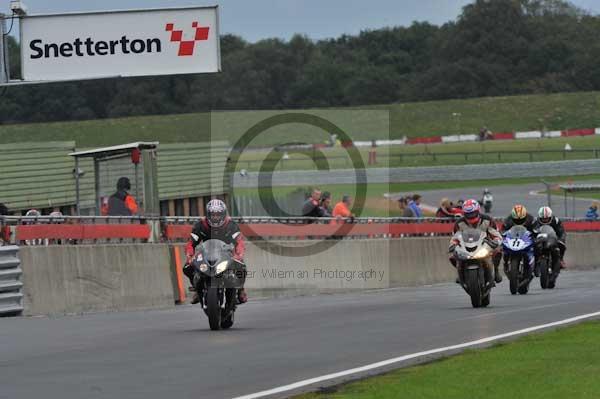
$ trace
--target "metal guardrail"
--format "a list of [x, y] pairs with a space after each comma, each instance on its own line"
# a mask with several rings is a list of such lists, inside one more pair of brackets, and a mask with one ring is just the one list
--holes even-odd
[[[114, 243], [154, 243], [187, 240], [194, 223], [202, 219], [198, 217], [187, 217], [121, 218], [118, 225], [107, 223], [110, 218], [94, 217], [65, 217], [65, 221], [72, 218], [80, 223], [42, 224], [32, 224], [27, 217], [0, 218], [0, 224], [9, 222], [16, 223], [8, 226], [12, 232], [12, 243], [24, 245], [70, 245]], [[268, 238], [301, 239], [309, 237], [319, 237], [340, 239], [371, 238], [395, 238], [419, 236], [451, 235], [454, 219], [389, 217], [369, 218], [351, 218], [347, 219], [296, 217], [279, 218], [265, 217], [237, 217], [233, 220], [238, 223], [243, 234], [250, 240], [260, 240]], [[565, 228], [569, 232], [600, 232], [600, 221], [570, 218], [563, 219]], [[503, 220], [495, 220], [500, 227]]]
[[13, 316], [20, 315], [23, 310], [23, 295], [21, 291], [23, 284], [21, 280], [22, 271], [20, 267], [20, 261], [18, 257], [19, 248], [16, 246], [0, 246], [0, 316]]

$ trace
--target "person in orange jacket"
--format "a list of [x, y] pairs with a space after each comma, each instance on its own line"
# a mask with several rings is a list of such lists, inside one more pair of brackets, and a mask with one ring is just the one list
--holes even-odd
[[351, 197], [348, 195], [344, 195], [341, 202], [338, 202], [335, 206], [333, 210], [332, 215], [338, 222], [342, 219], [352, 218], [355, 216], [351, 213], [350, 209], [352, 201]]
[[117, 191], [108, 199], [108, 216], [132, 216], [138, 214], [138, 206], [135, 198], [127, 191], [131, 190], [131, 185], [130, 180], [126, 177], [120, 177], [117, 183]]

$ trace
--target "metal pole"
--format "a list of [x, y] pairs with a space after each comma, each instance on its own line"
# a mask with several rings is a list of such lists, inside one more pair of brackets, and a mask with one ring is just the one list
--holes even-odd
[[94, 176], [95, 198], [95, 202], [96, 208], [95, 213], [96, 215], [100, 215], [101, 206], [100, 193], [100, 173], [99, 162], [97, 158], [94, 158]]
[[547, 206], [551, 208], [552, 208], [552, 201], [551, 184], [546, 181], [542, 179], [543, 180], [539, 180], [545, 185], [547, 196]]
[[139, 188], [139, 176], [138, 163], [134, 164], [135, 176], [135, 195], [136, 199], [139, 203], [140, 199]]
[[80, 210], [81, 212], [80, 205], [80, 175], [79, 162], [79, 158], [75, 156], [75, 167], [76, 199], [76, 215], [79, 216], [81, 215]]
[[568, 217], [568, 208], [567, 191], [565, 190], [563, 190], [564, 194], [564, 204], [565, 214], [565, 218]]
[[6, 31], [6, 25], [5, 14], [0, 13], [0, 33], [1, 31], [0, 40], [0, 83], [7, 83], [10, 78], [9, 73], [8, 48], [7, 35], [3, 35]]

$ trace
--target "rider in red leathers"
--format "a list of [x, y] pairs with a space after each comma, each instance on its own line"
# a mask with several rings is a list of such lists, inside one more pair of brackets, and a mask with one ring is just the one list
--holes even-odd
[[[206, 217], [197, 223], [193, 229], [185, 250], [187, 259], [183, 271], [193, 285], [194, 270], [192, 264], [196, 246], [202, 242], [211, 239], [217, 239], [229, 244], [234, 244], [234, 250], [233, 256], [234, 260], [244, 265], [243, 259], [245, 250], [244, 238], [237, 223], [232, 220], [227, 214], [227, 208], [224, 202], [215, 198], [207, 204], [206, 211]], [[247, 295], [243, 286], [238, 292], [238, 300], [239, 304], [247, 302]], [[200, 301], [199, 295], [196, 291], [190, 303], [195, 304]]]

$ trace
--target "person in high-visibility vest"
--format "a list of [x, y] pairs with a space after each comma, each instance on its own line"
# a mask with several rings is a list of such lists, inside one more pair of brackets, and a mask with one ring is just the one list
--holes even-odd
[[131, 184], [129, 178], [125, 177], [121, 177], [117, 183], [117, 191], [108, 199], [108, 216], [132, 216], [138, 214], [138, 206], [135, 198], [127, 191], [131, 190]]
[[350, 210], [352, 202], [352, 198], [348, 195], [344, 195], [341, 202], [338, 202], [335, 206], [333, 210], [332, 215], [337, 221], [341, 221], [342, 219], [353, 218], [354, 216]]

